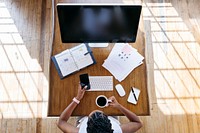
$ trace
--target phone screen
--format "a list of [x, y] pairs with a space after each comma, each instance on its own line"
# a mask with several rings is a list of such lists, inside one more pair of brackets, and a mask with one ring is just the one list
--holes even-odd
[[89, 78], [88, 74], [82, 74], [78, 77], [80, 77], [80, 81], [82, 89], [87, 85], [87, 89], [86, 87], [87, 90], [90, 89], [90, 85]]

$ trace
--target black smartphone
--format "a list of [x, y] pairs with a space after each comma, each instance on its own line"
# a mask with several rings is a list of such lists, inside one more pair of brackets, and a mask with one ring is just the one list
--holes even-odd
[[90, 85], [89, 78], [88, 74], [82, 74], [78, 77], [80, 77], [80, 82], [82, 89], [86, 86], [87, 86], [86, 90], [89, 90], [90, 89]]

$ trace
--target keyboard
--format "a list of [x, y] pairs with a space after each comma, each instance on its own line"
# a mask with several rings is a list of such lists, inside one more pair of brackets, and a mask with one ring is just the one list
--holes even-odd
[[89, 79], [91, 87], [89, 88], [92, 88], [88, 91], [112, 91], [113, 89], [113, 76], [89, 76]]

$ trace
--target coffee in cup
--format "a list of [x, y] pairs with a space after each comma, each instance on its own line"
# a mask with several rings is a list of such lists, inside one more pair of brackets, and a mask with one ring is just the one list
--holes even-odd
[[112, 100], [108, 100], [106, 96], [102, 95], [99, 95], [96, 99], [96, 105], [101, 108], [103, 108], [109, 105], [107, 104], [110, 102], [112, 102]]

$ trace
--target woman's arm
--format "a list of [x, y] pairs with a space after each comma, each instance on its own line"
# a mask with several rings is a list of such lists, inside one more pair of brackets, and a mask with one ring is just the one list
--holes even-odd
[[117, 109], [121, 111], [121, 112], [131, 121], [125, 124], [122, 124], [121, 126], [123, 133], [132, 133], [138, 130], [142, 127], [142, 123], [137, 115], [124, 107], [120, 104], [118, 102], [114, 96], [113, 96], [108, 99], [113, 100], [111, 101], [113, 102], [108, 105], [112, 106]]
[[[63, 132], [76, 133], [78, 132], [78, 128], [77, 128], [74, 126], [68, 123], [67, 122], [71, 115], [74, 110], [78, 104], [76, 102], [72, 101], [66, 108], [62, 113], [60, 116], [59, 120], [57, 124], [57, 125]], [[79, 101], [83, 98], [85, 91], [85, 90], [87, 86], [82, 89], [81, 88], [80, 84], [79, 83], [78, 92], [78, 93], [76, 97], [75, 98]]]

